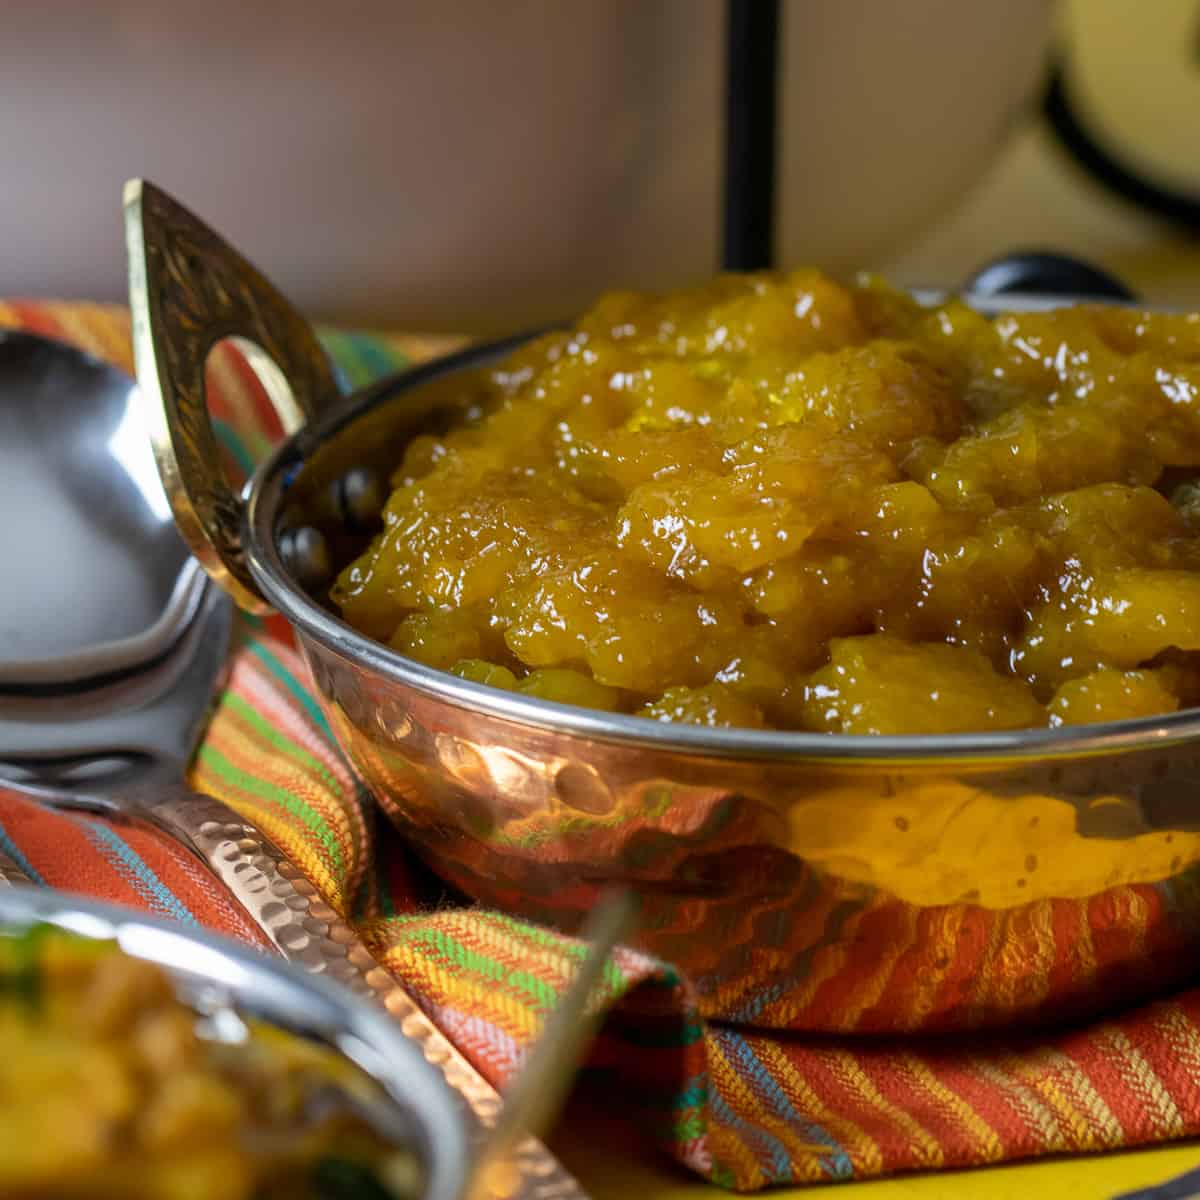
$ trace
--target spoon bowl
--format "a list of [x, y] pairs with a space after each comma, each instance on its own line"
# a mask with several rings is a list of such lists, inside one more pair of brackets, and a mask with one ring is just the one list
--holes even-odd
[[204, 725], [213, 699], [224, 674], [232, 627], [232, 604], [212, 586], [205, 588], [199, 614], [163, 659], [108, 685], [88, 691], [63, 691], [52, 696], [28, 698], [0, 695], [0, 781], [23, 783], [49, 782], [60, 790], [70, 786], [70, 765], [88, 759], [128, 765], [110, 776], [90, 769], [81, 775], [83, 789], [92, 797], [110, 792], [118, 802], [131, 783], [180, 782]]
[[0, 690], [71, 684], [126, 669], [162, 655], [198, 613], [206, 581], [176, 529], [144, 431], [137, 385], [130, 377], [64, 343], [24, 332], [0, 332], [0, 535], [0, 556], [5, 584], [0, 611]]

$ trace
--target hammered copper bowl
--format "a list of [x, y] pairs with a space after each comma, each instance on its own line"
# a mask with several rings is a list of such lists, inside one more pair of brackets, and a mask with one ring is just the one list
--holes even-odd
[[[157, 407], [156, 445], [181, 526], [207, 564], [248, 604], [264, 600], [291, 622], [332, 728], [385, 811], [439, 874], [476, 901], [569, 931], [576, 928], [606, 882], [632, 883], [642, 900], [640, 947], [680, 967], [694, 986], [704, 1015], [745, 1024], [831, 1032], [947, 1031], [1074, 1020], [1176, 986], [1190, 975], [1200, 939], [1200, 803], [1200, 710], [1110, 725], [944, 737], [857, 737], [676, 726], [568, 707], [474, 684], [414, 662], [349, 628], [296, 580], [279, 551], [281, 533], [315, 527], [339, 564], [362, 546], [331, 498], [351, 468], [390, 469], [405, 438], [438, 418], [423, 384], [500, 356], [513, 342], [454, 356], [337, 400], [313, 336], [268, 284], [206, 228], [149, 187], [130, 196], [132, 275], [140, 380]], [[254, 339], [288, 376], [294, 408], [282, 410], [295, 432], [260, 466], [242, 498], [212, 480], [200, 365], [215, 340], [231, 333]]]

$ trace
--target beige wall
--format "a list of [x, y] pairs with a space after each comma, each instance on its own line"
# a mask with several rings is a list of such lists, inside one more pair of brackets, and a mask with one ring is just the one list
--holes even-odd
[[[613, 284], [667, 285], [708, 273], [717, 257], [721, 0], [254, 0], [9, 0], [0, 7], [0, 292], [118, 297], [124, 292], [119, 190], [125, 177], [143, 173], [177, 193], [237, 242], [311, 312], [345, 319], [498, 330], [565, 313]], [[954, 284], [987, 257], [1014, 245], [1056, 246], [1095, 257], [1162, 299], [1200, 303], [1200, 249], [1098, 192], [1035, 126], [1002, 141], [1039, 71], [1051, 11], [1045, 0], [966, 3], [957, 0], [785, 0], [783, 258], [835, 267], [882, 266], [905, 282]], [[1200, 189], [1200, 16], [1194, 0], [1072, 0], [1059, 10], [1080, 51], [1082, 95], [1098, 105], [1118, 146], [1161, 169], [1181, 170]]]
[[[716, 263], [722, 0], [203, 0], [6, 0], [0, 9], [0, 293], [122, 295], [119, 189], [125, 177], [142, 173], [172, 190], [229, 235], [311, 312], [348, 319], [501, 329], [570, 312], [604, 287], [627, 283], [661, 287], [707, 274]], [[937, 217], [985, 169], [1037, 75], [1047, 23], [1047, 0], [964, 4], [959, 0], [786, 0], [783, 246], [784, 258], [846, 268], [877, 260]]]
[[[1160, 302], [1200, 307], [1200, 239], [1176, 232], [1111, 197], [1080, 172], [1039, 125], [1024, 129], [957, 207], [905, 249], [887, 256], [883, 267], [907, 283], [943, 283], [959, 279], [1004, 246], [1051, 246], [1091, 258], [1126, 278], [1145, 295]], [[1200, 6], [1193, 0], [1074, 0], [1061, 11], [1064, 35], [1073, 49], [1075, 68], [1071, 81], [1080, 105], [1116, 151], [1170, 183], [1187, 186], [1200, 197]]]

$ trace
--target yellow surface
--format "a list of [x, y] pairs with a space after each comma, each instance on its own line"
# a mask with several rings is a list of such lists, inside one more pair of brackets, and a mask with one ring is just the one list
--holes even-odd
[[[959, 1172], [903, 1176], [823, 1188], [776, 1188], [764, 1194], [767, 1200], [859, 1197], [863, 1200], [961, 1200], [1038, 1200], [1043, 1197], [1067, 1200], [1098, 1200], [1159, 1183], [1200, 1166], [1200, 1143], [1184, 1143], [1164, 1148], [1026, 1163]], [[637, 1141], [637, 1134], [589, 1099], [576, 1099], [549, 1144], [579, 1180], [592, 1200], [713, 1200], [731, 1194], [705, 1183]]]
[[[987, 260], [1011, 249], [1046, 248], [1083, 256], [1118, 274], [1152, 302], [1200, 308], [1200, 242], [1113, 198], [1060, 150], [1044, 127], [1034, 122], [1019, 132], [958, 206], [892, 256], [870, 264], [899, 283], [954, 286]], [[1197, 9], [1195, 0], [1155, 0], [1138, 6], [1126, 0], [1065, 0], [1057, 6], [1064, 42], [1071, 47], [1071, 89], [1078, 105], [1112, 150], [1165, 182], [1194, 189], [1200, 186], [1200, 158], [1195, 153], [1200, 127], [1200, 71], [1196, 70]]]

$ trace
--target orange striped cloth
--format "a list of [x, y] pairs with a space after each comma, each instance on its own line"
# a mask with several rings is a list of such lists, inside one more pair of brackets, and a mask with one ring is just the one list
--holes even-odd
[[[818, 1038], [704, 1022], [691, 987], [670, 966], [623, 949], [615, 955], [605, 982], [611, 1013], [588, 1066], [639, 1128], [682, 1162], [719, 1184], [747, 1190], [775, 1183], [864, 1179], [895, 1171], [973, 1166], [1038, 1155], [1125, 1147], [1200, 1134], [1200, 990], [1071, 1032], [1036, 1037], [912, 1039]], [[496, 913], [470, 907], [411, 858], [392, 828], [376, 821], [374, 808], [340, 751], [312, 695], [285, 626], [243, 619], [237, 632], [230, 680], [193, 765], [192, 782], [255, 821], [301, 868], [487, 1077], [501, 1084], [516, 1068], [583, 951], [578, 943]], [[38, 882], [118, 901], [260, 944], [255, 928], [187, 854], [151, 833], [73, 814], [53, 813], [0, 789], [0, 848]], [[120, 308], [78, 304], [0, 303], [0, 323], [62, 337], [129, 369], [128, 315]], [[245, 465], [278, 434], [239, 358], [218, 353], [211, 376], [212, 406], [231, 456]], [[326, 345], [348, 381], [359, 382], [440, 347], [420, 341], [329, 332]]]

